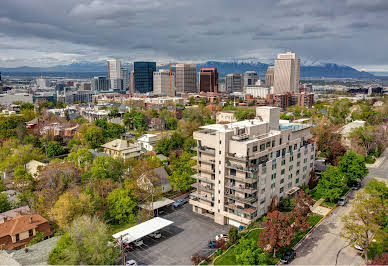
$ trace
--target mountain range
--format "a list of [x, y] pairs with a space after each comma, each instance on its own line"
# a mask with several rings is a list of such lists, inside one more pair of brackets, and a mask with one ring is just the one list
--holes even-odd
[[[82, 73], [87, 76], [91, 77], [97, 74], [106, 73], [107, 67], [105, 62], [79, 62], [66, 65], [60, 65], [49, 67], [32, 67], [26, 66], [11, 68], [0, 67], [0, 71], [6, 75], [17, 75], [23, 73], [23, 74], [50, 75], [50, 73], [56, 73], [58, 76], [61, 73], [69, 74], [70, 73]], [[301, 65], [301, 78], [344, 78], [367, 79], [374, 79], [376, 76], [368, 72], [358, 70], [349, 66], [330, 63], [319, 63], [321, 64]], [[256, 71], [259, 75], [261, 79], [264, 79], [266, 71], [269, 65], [258, 61], [252, 61], [248, 62], [240, 61], [232, 61], [228, 62], [218, 61], [208, 61], [204, 63], [197, 64], [197, 69], [208, 67], [216, 67], [221, 77], [222, 77], [229, 73], [243, 73], [247, 71]], [[133, 69], [133, 64], [128, 64], [129, 69]], [[158, 68], [168, 68], [168, 66], [162, 66]]]

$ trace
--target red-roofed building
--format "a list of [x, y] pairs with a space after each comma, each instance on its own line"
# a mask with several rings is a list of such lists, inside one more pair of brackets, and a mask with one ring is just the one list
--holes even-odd
[[42, 232], [46, 237], [51, 235], [52, 233], [50, 226], [47, 220], [38, 214], [24, 214], [11, 218], [5, 219], [3, 223], [0, 223], [0, 245], [1, 249], [10, 250], [20, 248], [26, 245], [38, 232]]

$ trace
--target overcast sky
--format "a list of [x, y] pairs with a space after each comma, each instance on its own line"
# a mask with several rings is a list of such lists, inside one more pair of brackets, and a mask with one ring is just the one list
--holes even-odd
[[126, 61], [143, 60], [154, 60], [160, 63], [180, 61], [194, 61], [244, 59], [255, 58], [264, 62], [272, 62], [277, 53], [289, 50], [296, 52], [307, 62], [331, 62], [353, 66], [359, 69], [388, 71], [388, 0], [142, 0], [0, 0], [0, 66], [7, 67], [27, 65], [32, 66], [46, 66], [70, 63], [74, 61], [99, 61], [116, 56]]

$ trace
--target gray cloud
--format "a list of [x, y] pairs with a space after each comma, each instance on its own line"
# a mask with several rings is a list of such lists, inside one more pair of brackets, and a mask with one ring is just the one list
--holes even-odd
[[359, 66], [366, 65], [386, 65], [388, 55], [385, 51], [388, 44], [388, 37], [385, 20], [388, 15], [388, 0], [348, 0], [344, 1], [332, 0], [321, 1], [315, 0], [246, 0], [242, 2], [233, 0], [179, 0], [65, 0], [2, 0], [0, 11], [0, 58], [1, 66], [36, 65], [51, 65], [68, 63], [74, 61], [92, 61], [103, 60], [108, 57], [117, 57], [126, 60], [146, 60], [151, 59], [162, 62], [183, 61], [221, 60], [231, 58], [273, 58], [279, 51], [292, 50], [307, 58]]

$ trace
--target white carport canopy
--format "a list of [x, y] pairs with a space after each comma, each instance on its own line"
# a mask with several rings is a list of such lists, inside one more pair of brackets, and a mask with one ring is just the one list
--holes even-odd
[[120, 232], [113, 235], [113, 236], [116, 240], [120, 240], [122, 238], [122, 242], [130, 243], [141, 238], [161, 229], [170, 225], [174, 222], [159, 217], [155, 217], [155, 218], [149, 220]]
[[166, 206], [170, 205], [175, 202], [174, 201], [170, 199], [166, 198], [162, 198], [161, 200], [157, 201], [152, 204], [151, 203], [143, 204], [138, 205], [140, 208], [150, 210], [156, 210]]

